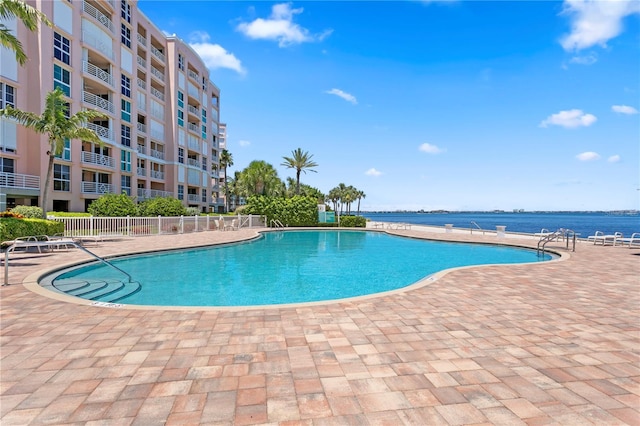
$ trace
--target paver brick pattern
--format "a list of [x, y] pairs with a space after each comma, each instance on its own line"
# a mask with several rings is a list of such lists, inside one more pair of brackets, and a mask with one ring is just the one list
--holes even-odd
[[[420, 288], [367, 298], [312, 305], [235, 309], [119, 309], [62, 302], [34, 293], [21, 284], [31, 275], [84, 257], [76, 250], [11, 255], [9, 285], [0, 288], [0, 421], [1, 425], [80, 424], [138, 425], [235, 424], [357, 425], [570, 424], [640, 425], [640, 250], [580, 243], [567, 260], [531, 265], [490, 266], [456, 269]], [[153, 237], [102, 243], [93, 250], [100, 255], [211, 244], [254, 237], [256, 230]], [[496, 242], [496, 236], [449, 234], [433, 230], [415, 229], [395, 232], [414, 237], [463, 241]], [[511, 239], [507, 243], [535, 246], [534, 239]], [[554, 249], [564, 252], [561, 242]]]

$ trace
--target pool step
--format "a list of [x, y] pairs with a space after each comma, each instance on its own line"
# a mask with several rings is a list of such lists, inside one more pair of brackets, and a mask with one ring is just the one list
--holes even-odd
[[70, 295], [90, 300], [100, 301], [112, 303], [123, 300], [129, 296], [138, 292], [142, 289], [139, 282], [135, 281], [130, 282], [117, 280], [82, 280], [72, 279], [66, 280], [62, 279], [55, 282], [54, 286], [57, 290]]

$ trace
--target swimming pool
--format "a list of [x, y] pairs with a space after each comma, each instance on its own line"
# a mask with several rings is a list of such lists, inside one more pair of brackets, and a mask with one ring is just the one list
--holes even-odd
[[42, 287], [92, 300], [138, 305], [179, 306], [252, 306], [334, 300], [348, 298], [403, 288], [445, 269], [469, 265], [526, 263], [550, 260], [551, 255], [538, 256], [535, 250], [483, 244], [439, 242], [395, 236], [380, 232], [334, 230], [265, 232], [259, 239], [243, 243], [129, 256], [112, 259], [113, 265], [130, 274], [135, 283], [124, 283], [119, 290], [117, 284], [123, 282], [123, 274], [104, 264], [95, 263], [60, 272], [41, 281]]

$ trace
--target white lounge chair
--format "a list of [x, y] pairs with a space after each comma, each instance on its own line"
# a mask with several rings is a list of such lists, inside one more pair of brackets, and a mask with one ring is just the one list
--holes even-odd
[[619, 241], [622, 246], [626, 245], [630, 248], [635, 247], [633, 246], [640, 247], [640, 233], [633, 233], [631, 237], [625, 238], [618, 238], [617, 241]]
[[614, 247], [618, 242], [619, 240], [623, 238], [623, 234], [620, 232], [615, 232], [614, 234], [606, 235], [605, 234], [602, 238], [602, 245], [605, 245], [610, 244]]
[[535, 236], [540, 238], [541, 239], [547, 236], [553, 234], [548, 229], [544, 228], [542, 228], [540, 232], [534, 233]]
[[601, 231], [596, 231], [595, 234], [587, 237], [587, 241], [592, 241], [594, 242], [594, 246], [597, 242], [603, 242], [604, 240], [604, 233]]

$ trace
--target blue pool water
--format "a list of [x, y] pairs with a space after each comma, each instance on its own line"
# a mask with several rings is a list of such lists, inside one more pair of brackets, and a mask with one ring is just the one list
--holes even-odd
[[[328, 231], [293, 231], [265, 233], [262, 238], [250, 242], [112, 259], [113, 264], [129, 274], [142, 285], [140, 291], [116, 302], [127, 304], [177, 306], [239, 306], [292, 303], [341, 299], [386, 291], [405, 287], [439, 271], [454, 267], [472, 265], [538, 262], [551, 259], [550, 255], [538, 256], [535, 251], [503, 246], [438, 242], [399, 237], [377, 232], [332, 230]], [[58, 275], [52, 282], [60, 288], [64, 288], [65, 283], [96, 280], [120, 280], [124, 277], [113, 269], [101, 264], [81, 267]], [[113, 294], [93, 300], [113, 300]], [[100, 293], [96, 291], [83, 297], [94, 298]]]

